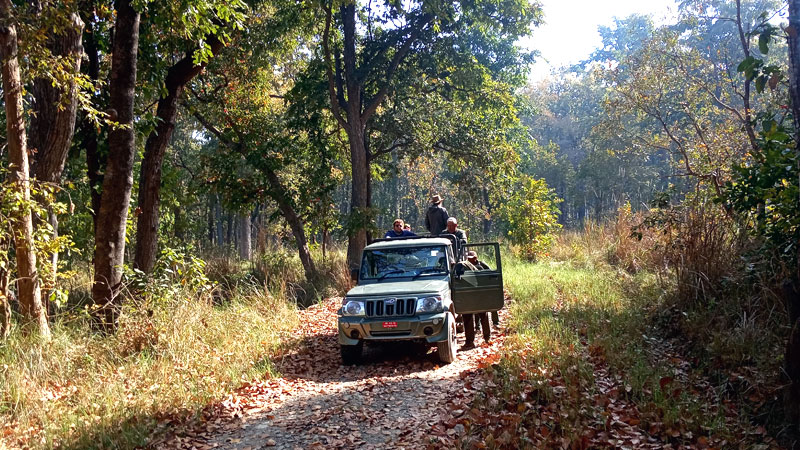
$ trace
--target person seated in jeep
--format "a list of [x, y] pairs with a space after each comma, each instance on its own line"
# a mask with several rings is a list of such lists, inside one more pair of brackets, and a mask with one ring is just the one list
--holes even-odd
[[490, 267], [484, 262], [479, 260], [475, 251], [469, 251], [466, 256], [467, 256], [466, 261], [463, 261], [466, 270], [478, 271], [479, 270], [490, 270]]
[[454, 217], [448, 217], [446, 224], [446, 230], [442, 233], [446, 233], [455, 235], [457, 239], [466, 241], [466, 233], [461, 229], [457, 228], [457, 219]]
[[404, 221], [398, 218], [394, 220], [392, 229], [387, 231], [384, 237], [389, 238], [408, 237], [415, 236], [417, 235], [409, 230], [404, 229]]

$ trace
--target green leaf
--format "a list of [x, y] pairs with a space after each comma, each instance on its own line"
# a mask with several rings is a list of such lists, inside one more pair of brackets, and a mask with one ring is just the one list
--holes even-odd
[[771, 34], [767, 32], [762, 32], [759, 36], [758, 44], [759, 50], [762, 54], [766, 55], [768, 52], [768, 45], [770, 41], [771, 37]]
[[758, 77], [755, 80], [755, 86], [758, 93], [762, 93], [763, 92], [766, 85], [767, 78], [763, 75]]

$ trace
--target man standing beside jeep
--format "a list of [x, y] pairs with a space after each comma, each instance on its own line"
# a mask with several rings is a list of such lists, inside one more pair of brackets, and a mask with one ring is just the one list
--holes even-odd
[[449, 215], [446, 209], [441, 206], [442, 198], [438, 194], [431, 197], [431, 206], [427, 209], [425, 219], [425, 226], [430, 233], [434, 236], [441, 234], [446, 227], [446, 225]]

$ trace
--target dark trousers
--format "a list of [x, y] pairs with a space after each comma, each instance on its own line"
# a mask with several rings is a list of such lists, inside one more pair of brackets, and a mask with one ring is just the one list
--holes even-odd
[[[499, 326], [499, 315], [497, 311], [492, 311], [491, 314], [492, 325], [495, 327]], [[475, 326], [476, 330], [482, 329], [481, 328], [481, 326], [478, 315], [475, 315]]]
[[472, 314], [464, 314], [463, 317], [466, 345], [474, 344], [475, 336], [475, 325], [477, 321], [479, 321], [485, 343], [490, 341], [490, 329], [488, 313], [484, 313]]

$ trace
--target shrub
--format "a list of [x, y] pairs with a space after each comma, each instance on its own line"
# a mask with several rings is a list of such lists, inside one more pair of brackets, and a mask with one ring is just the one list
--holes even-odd
[[532, 261], [546, 253], [554, 241], [554, 233], [562, 227], [558, 222], [559, 211], [557, 205], [561, 200], [557, 198], [554, 191], [548, 187], [544, 179], [536, 179], [527, 175], [521, 175], [514, 190], [509, 198], [505, 199], [498, 211], [499, 216], [506, 226], [508, 236], [513, 243], [520, 248], [522, 257]]

